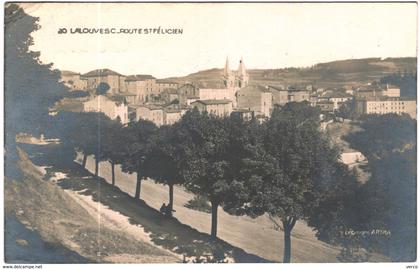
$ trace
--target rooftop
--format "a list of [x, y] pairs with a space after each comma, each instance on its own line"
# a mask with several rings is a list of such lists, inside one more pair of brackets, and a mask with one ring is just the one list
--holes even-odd
[[112, 70], [108, 69], [97, 69], [95, 70], [94, 70], [84, 74], [83, 76], [88, 77], [106, 76], [112, 75], [119, 76], [124, 76]]
[[131, 75], [125, 78], [127, 79], [124, 80], [129, 81], [141, 81], [153, 79], [157, 79], [151, 75], [145, 74], [138, 74], [136, 75]]
[[268, 88], [273, 89], [279, 91], [287, 91], [287, 89], [286, 89], [282, 86], [280, 86], [268, 85]]
[[157, 78], [156, 83], [167, 84], [178, 84], [178, 82], [173, 81], [165, 79], [158, 79]]
[[349, 94], [344, 92], [339, 91], [336, 91], [332, 92], [328, 92], [320, 97], [329, 98], [350, 98], [353, 96]]
[[60, 72], [62, 76], [78, 75], [79, 75], [81, 74], [76, 72], [65, 70], [61, 70]]
[[163, 107], [158, 105], [148, 104], [144, 104], [142, 105], [132, 105], [132, 107], [137, 109], [138, 108], [148, 108], [150, 110], [163, 110]]
[[222, 100], [218, 99], [220, 100], [198, 100], [194, 102], [192, 103], [194, 103], [198, 102], [203, 104], [206, 105], [213, 105], [224, 104], [228, 104], [232, 102], [231, 100], [221, 99]]
[[384, 96], [381, 96], [377, 97], [361, 97], [357, 98], [357, 100], [374, 101], [416, 101], [414, 102], [418, 101], [414, 98], [406, 97], [392, 97]]

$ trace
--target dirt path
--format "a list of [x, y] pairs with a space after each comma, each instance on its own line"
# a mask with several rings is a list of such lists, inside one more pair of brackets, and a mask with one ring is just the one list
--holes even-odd
[[[283, 232], [275, 230], [271, 221], [265, 216], [254, 219], [244, 216], [241, 217], [229, 215], [220, 208], [219, 215], [218, 237], [232, 245], [240, 248], [249, 253], [252, 253], [268, 260], [280, 262], [282, 260], [283, 248]], [[335, 248], [316, 239], [312, 230], [301, 222], [296, 225], [292, 235], [292, 262], [337, 262], [336, 257], [339, 251]], [[209, 233], [211, 221], [210, 214], [197, 211], [187, 208], [184, 206], [189, 200], [193, 198], [192, 194], [177, 186], [174, 195], [174, 208], [176, 211], [173, 216], [181, 222], [203, 233]], [[144, 180], [142, 184], [141, 196], [148, 206], [158, 210], [162, 203], [168, 201], [168, 188], [151, 180]], [[134, 196], [136, 180], [134, 174], [130, 175], [122, 172], [119, 167], [116, 167], [116, 185], [121, 191], [125, 192], [131, 196]], [[108, 183], [111, 183], [111, 172], [110, 165], [105, 162], [101, 162], [100, 167], [100, 176], [105, 179]], [[92, 172], [94, 167], [94, 162], [93, 158], [88, 158], [87, 169]]]

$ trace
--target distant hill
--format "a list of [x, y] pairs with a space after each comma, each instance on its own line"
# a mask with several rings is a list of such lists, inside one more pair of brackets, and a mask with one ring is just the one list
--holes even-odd
[[[417, 58], [413, 57], [406, 57], [402, 58], [388, 58], [384, 59], [378, 58], [352, 59], [336, 61], [324, 63], [320, 63], [308, 68], [259, 69], [252, 69], [248, 70], [250, 77], [250, 83], [255, 84], [312, 84], [318, 87], [341, 87], [347, 85], [356, 85], [373, 81], [378, 80], [387, 75], [399, 72], [416, 72], [417, 68]], [[183, 77], [175, 77], [169, 78], [180, 83], [193, 82], [198, 84], [203, 87], [214, 87], [223, 85], [221, 78], [223, 72], [223, 68], [212, 68], [214, 69], [205, 70], [190, 74]]]

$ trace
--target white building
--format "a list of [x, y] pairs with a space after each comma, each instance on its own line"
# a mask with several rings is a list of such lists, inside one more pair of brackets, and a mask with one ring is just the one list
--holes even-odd
[[115, 120], [119, 119], [123, 125], [128, 123], [128, 108], [126, 100], [123, 96], [112, 96], [98, 95], [92, 99], [83, 103], [83, 112], [102, 112], [111, 119]]
[[343, 152], [340, 157], [341, 160], [343, 164], [349, 165], [364, 162], [366, 161], [366, 157], [360, 152], [358, 151], [348, 150], [350, 151]]
[[399, 98], [381, 97], [373, 97], [371, 98], [363, 98], [357, 99], [356, 104], [356, 112], [359, 114], [384, 114], [395, 113], [400, 115], [403, 114], [408, 114], [411, 118], [416, 119], [416, 100], [414, 99]]
[[400, 97], [400, 88], [394, 85], [389, 84], [385, 84], [387, 85], [385, 86], [382, 94], [385, 96], [392, 97]]

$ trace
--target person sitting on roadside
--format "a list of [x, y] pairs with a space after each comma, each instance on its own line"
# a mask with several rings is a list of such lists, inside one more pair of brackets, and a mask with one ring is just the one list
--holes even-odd
[[164, 202], [160, 208], [160, 210], [159, 210], [161, 214], [165, 215], [168, 207], [167, 207], [165, 203]]

